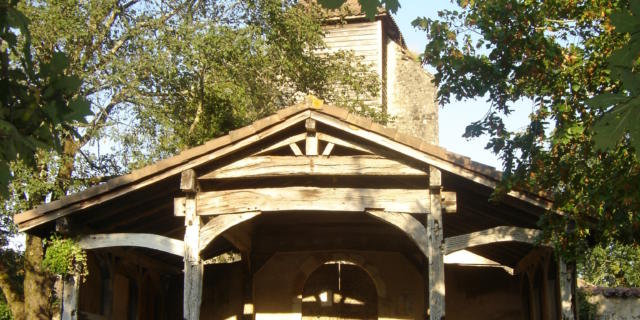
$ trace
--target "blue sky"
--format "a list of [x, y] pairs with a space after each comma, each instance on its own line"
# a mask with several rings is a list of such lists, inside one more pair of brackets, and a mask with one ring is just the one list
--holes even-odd
[[[491, 151], [483, 149], [489, 139], [483, 138], [468, 140], [462, 137], [466, 126], [472, 122], [481, 119], [489, 109], [489, 104], [482, 99], [471, 101], [456, 101], [452, 98], [452, 102], [439, 110], [440, 125], [440, 145], [449, 150], [470, 157], [474, 160], [501, 169], [501, 162]], [[455, 9], [455, 5], [446, 0], [431, 1], [419, 0], [400, 0], [401, 7], [394, 17], [401, 31], [410, 50], [416, 53], [422, 53], [427, 40], [424, 32], [418, 31], [411, 26], [411, 22], [417, 17], [424, 17], [437, 18], [437, 11], [444, 9]], [[531, 102], [522, 102], [506, 122], [508, 128], [514, 130], [524, 127], [528, 122], [528, 116], [532, 109]], [[426, 68], [432, 72], [434, 69]]]

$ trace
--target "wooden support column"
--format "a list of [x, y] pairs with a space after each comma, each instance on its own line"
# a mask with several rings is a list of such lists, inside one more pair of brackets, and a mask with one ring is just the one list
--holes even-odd
[[444, 270], [443, 237], [443, 227], [441, 197], [441, 174], [440, 170], [434, 167], [430, 167], [429, 181], [430, 195], [430, 212], [427, 216], [428, 242], [429, 261], [428, 262], [429, 308], [430, 320], [442, 320], [445, 316], [445, 293]]
[[61, 320], [74, 320], [78, 319], [78, 300], [79, 294], [80, 276], [76, 274], [71, 275], [67, 275], [63, 276], [62, 301]]
[[203, 263], [200, 257], [199, 249], [200, 229], [200, 218], [196, 213], [197, 204], [196, 201], [197, 186], [196, 175], [193, 170], [187, 170], [182, 173], [180, 186], [182, 191], [186, 193], [185, 208], [185, 222], [184, 251], [184, 284], [183, 307], [183, 318], [186, 320], [198, 320], [200, 317], [200, 310], [202, 293]]
[[569, 265], [560, 258], [558, 263], [559, 265], [560, 296], [561, 302], [561, 314], [563, 320], [572, 320], [576, 319], [577, 298], [575, 294], [576, 286], [575, 268], [574, 265]]
[[318, 156], [318, 140], [316, 132], [316, 121], [310, 118], [305, 121], [305, 127], [307, 131], [307, 134], [305, 142], [305, 152], [307, 156]]

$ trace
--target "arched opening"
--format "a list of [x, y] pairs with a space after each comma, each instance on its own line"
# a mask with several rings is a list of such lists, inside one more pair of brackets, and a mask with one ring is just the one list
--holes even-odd
[[321, 319], [378, 319], [378, 297], [375, 285], [372, 279], [366, 271], [353, 263], [342, 261], [336, 261], [323, 264], [310, 274], [304, 285], [302, 297], [302, 320]]

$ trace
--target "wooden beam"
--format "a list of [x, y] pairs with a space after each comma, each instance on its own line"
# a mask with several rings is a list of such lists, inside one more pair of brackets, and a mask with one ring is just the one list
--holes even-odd
[[444, 256], [444, 264], [452, 264], [464, 266], [489, 267], [496, 267], [501, 268], [511, 275], [514, 275], [514, 269], [510, 267], [503, 265], [498, 262], [479, 255], [466, 250], [461, 250], [448, 254]]
[[291, 144], [295, 144], [306, 139], [306, 133], [301, 133], [284, 139], [274, 144], [269, 146], [254, 154], [255, 155], [263, 155], [271, 151], [287, 146]]
[[180, 188], [183, 192], [192, 192], [192, 193], [197, 191], [197, 185], [196, 174], [194, 170], [193, 169], [190, 169], [186, 170], [181, 173]]
[[318, 140], [316, 132], [316, 121], [310, 118], [305, 121], [305, 127], [307, 131], [305, 142], [305, 152], [307, 156], [318, 156]]
[[61, 320], [74, 320], [78, 319], [78, 300], [79, 296], [80, 276], [76, 274], [71, 275], [67, 275], [63, 276], [63, 286], [62, 301]]
[[280, 188], [266, 188], [244, 189], [203, 192], [198, 194], [198, 215], [212, 215], [258, 211], [344, 211], [361, 212], [367, 209], [385, 208], [389, 211], [415, 213], [429, 213], [428, 191], [423, 189], [373, 189], [341, 188], [295, 187], [284, 187]]
[[188, 194], [186, 198], [185, 223], [184, 250], [183, 314], [184, 320], [199, 320], [202, 295], [202, 285], [204, 266], [199, 254], [200, 225], [201, 219], [196, 213], [196, 198], [194, 194]]
[[247, 212], [234, 214], [228, 214], [215, 216], [202, 227], [200, 231], [199, 250], [202, 251], [217, 237], [234, 226], [251, 219], [260, 214], [259, 210], [258, 211]]
[[402, 231], [415, 243], [427, 259], [428, 257], [428, 236], [427, 231], [423, 225], [411, 215], [406, 213], [392, 212], [381, 210], [367, 210], [366, 212], [371, 215], [398, 228]]
[[[495, 188], [499, 182], [497, 178], [484, 175], [446, 158], [446, 154], [440, 155], [428, 153], [373, 132], [359, 128], [329, 115], [319, 112], [311, 111], [311, 118], [331, 127], [344, 131], [371, 142], [427, 164], [468, 179], [491, 188]], [[538, 199], [521, 192], [513, 190], [507, 194], [510, 196], [532, 204], [539, 207], [547, 209], [552, 209], [552, 202], [544, 199]]]
[[356, 150], [366, 154], [375, 154], [372, 150], [367, 147], [354, 143], [344, 140], [322, 132], [317, 132], [317, 136], [318, 140], [322, 141], [346, 148]]
[[[426, 178], [426, 172], [408, 166], [399, 162], [376, 156], [348, 156], [318, 157], [262, 156], [245, 158], [199, 177], [199, 180], [271, 177], [302, 176], [350, 176], [354, 175], [359, 176], [365, 175], [378, 176], [422, 176]], [[455, 208], [455, 193], [453, 193], [453, 203]]]
[[169, 253], [180, 256], [184, 256], [184, 245], [183, 241], [154, 234], [138, 233], [112, 233], [108, 234], [99, 234], [87, 235], [80, 238], [78, 242], [81, 248], [87, 250], [112, 247], [141, 247]]
[[440, 170], [432, 166], [429, 173], [429, 187], [430, 213], [427, 217], [427, 225], [429, 238], [428, 245], [428, 255], [429, 261], [428, 265], [429, 303], [429, 314], [431, 320], [442, 320], [445, 316], [445, 301], [444, 254], [442, 249], [443, 239], [443, 226], [441, 200], [441, 174]]
[[329, 156], [331, 153], [335, 145], [334, 143], [329, 142], [325, 147], [322, 153], [323, 156]]
[[302, 156], [303, 154], [301, 150], [297, 144], [295, 143], [290, 143], [289, 146], [291, 150], [295, 156]]
[[171, 177], [180, 174], [183, 170], [191, 169], [252, 145], [261, 140], [274, 135], [303, 121], [310, 117], [310, 111], [302, 111], [279, 123], [266, 129], [231, 143], [224, 143], [218, 139], [199, 147], [188, 150], [176, 156], [135, 171], [130, 174], [113, 179], [105, 183], [66, 197], [62, 199], [35, 208], [15, 216], [14, 220], [18, 225], [21, 232], [25, 231], [44, 223], [78, 211], [87, 212], [89, 208]]
[[444, 191], [440, 193], [442, 194], [441, 202], [442, 208], [445, 213], [455, 213], [458, 211], [457, 204], [457, 196], [456, 192], [448, 191]]
[[509, 241], [535, 244], [537, 238], [541, 232], [540, 230], [508, 226], [500, 226], [493, 228], [457, 236], [451, 237], [445, 239], [445, 251], [447, 254], [453, 252], [471, 247], [487, 244], [501, 242], [509, 242]]
[[561, 314], [563, 320], [570, 320], [577, 319], [575, 311], [577, 307], [575, 303], [576, 299], [575, 294], [575, 287], [574, 282], [576, 281], [575, 276], [575, 271], [573, 266], [566, 263], [560, 258], [558, 263], [559, 269], [559, 275], [558, 279], [560, 283]]

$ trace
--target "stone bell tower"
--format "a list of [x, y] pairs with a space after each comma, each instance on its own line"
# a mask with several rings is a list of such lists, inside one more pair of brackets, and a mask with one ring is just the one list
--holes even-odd
[[401, 33], [392, 16], [381, 8], [373, 21], [366, 18], [360, 7], [357, 0], [349, 0], [338, 10], [329, 11], [325, 20], [324, 32], [326, 45], [330, 51], [345, 50], [352, 50], [355, 54], [363, 57], [363, 62], [368, 63], [380, 78], [382, 83], [379, 96], [369, 102], [381, 106], [392, 119], [388, 125], [396, 128], [401, 132], [421, 138], [438, 145], [438, 109], [436, 101], [437, 89], [432, 82], [433, 76], [423, 69], [417, 57], [408, 50]]

